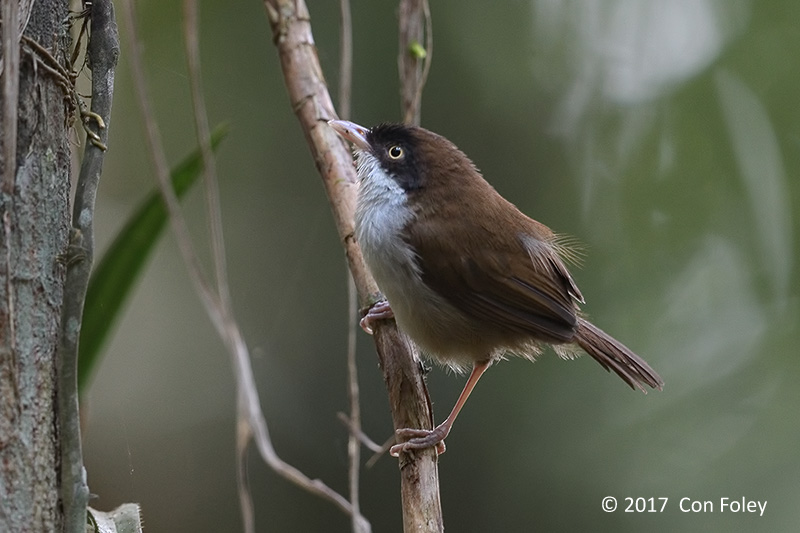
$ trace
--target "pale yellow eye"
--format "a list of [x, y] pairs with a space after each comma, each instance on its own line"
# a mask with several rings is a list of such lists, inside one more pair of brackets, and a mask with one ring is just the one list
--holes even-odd
[[396, 145], [389, 148], [388, 153], [390, 158], [396, 160], [400, 159], [404, 155], [404, 151], [401, 146]]

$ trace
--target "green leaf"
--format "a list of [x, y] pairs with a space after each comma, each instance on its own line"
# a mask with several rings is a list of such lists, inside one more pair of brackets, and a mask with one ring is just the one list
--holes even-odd
[[[128, 297], [160, 236], [168, 220], [166, 208], [158, 189], [150, 193], [121, 230], [95, 268], [90, 279], [86, 297], [79, 344], [78, 383], [79, 391], [83, 392], [99, 357], [100, 353], [125, 301]], [[202, 170], [202, 154], [199, 149], [172, 170], [171, 179], [176, 194], [180, 199], [196, 181]], [[211, 136], [211, 146], [215, 149], [227, 133], [227, 126], [220, 126], [215, 129]]]

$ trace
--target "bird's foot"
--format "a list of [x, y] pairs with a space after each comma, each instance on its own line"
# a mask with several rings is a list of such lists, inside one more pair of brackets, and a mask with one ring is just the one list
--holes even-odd
[[386, 300], [381, 300], [370, 307], [367, 313], [360, 321], [360, 325], [365, 332], [371, 335], [373, 334], [373, 324], [378, 321], [394, 318], [394, 314], [388, 301]]
[[394, 457], [399, 457], [400, 453], [418, 449], [423, 449], [435, 446], [438, 454], [443, 454], [446, 449], [444, 441], [450, 430], [450, 425], [445, 422], [432, 430], [408, 428], [398, 429], [395, 436], [399, 439], [410, 439], [404, 442], [395, 445], [390, 448], [390, 455]]

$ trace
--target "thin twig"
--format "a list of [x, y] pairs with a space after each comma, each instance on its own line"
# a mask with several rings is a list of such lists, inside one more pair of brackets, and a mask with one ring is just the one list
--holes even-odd
[[[370, 450], [377, 453], [384, 449], [383, 447], [375, 442], [358, 427], [358, 428], [351, 422], [351, 418], [344, 412], [338, 412], [337, 417], [357, 439], [359, 442]], [[395, 440], [394, 435], [388, 440], [393, 444]]]
[[[96, 196], [106, 151], [93, 143], [87, 142], [76, 187], [70, 243], [61, 320], [61, 332], [58, 351], [58, 390], [59, 430], [61, 442], [61, 493], [66, 532], [84, 532], [86, 528], [87, 506], [89, 495], [82, 455], [77, 377], [78, 343], [85, 299], [94, 253], [93, 221]], [[99, 117], [97, 136], [103, 145], [107, 144], [113, 97], [115, 70], [119, 54], [119, 38], [111, 0], [95, 0], [92, 5], [91, 20], [92, 31], [87, 53], [92, 73], [92, 113]]]
[[[356, 353], [358, 321], [358, 295], [354, 281], [348, 270], [347, 278], [348, 298], [348, 314], [349, 318], [347, 344], [348, 391], [350, 407], [348, 449], [348, 462], [349, 498], [354, 511], [351, 526], [354, 533], [359, 533], [360, 504], [359, 500], [361, 445], [358, 434], [362, 434], [361, 425], [360, 399]], [[339, 100], [340, 116], [349, 119], [351, 104], [352, 66], [353, 62], [352, 51], [352, 20], [349, 0], [340, 0], [341, 23], [340, 38]]]
[[170, 224], [175, 236], [181, 254], [188, 270], [189, 275], [208, 312], [213, 313], [212, 320], [215, 324], [220, 322], [218, 299], [215, 293], [206, 281], [196, 254], [193, 248], [185, 220], [181, 213], [178, 201], [169, 180], [169, 169], [158, 127], [155, 121], [147, 86], [145, 80], [138, 31], [131, 0], [123, 0], [123, 18], [129, 45], [131, 67], [137, 100], [144, 122], [148, 151], [153, 161], [159, 186], [169, 215]]
[[354, 510], [352, 528], [354, 533], [360, 532], [356, 518], [360, 515], [359, 492], [360, 463], [361, 459], [359, 434], [362, 434], [361, 423], [360, 396], [358, 380], [358, 371], [356, 353], [357, 331], [359, 327], [358, 312], [358, 297], [355, 284], [348, 272], [347, 286], [348, 290], [348, 312], [349, 316], [347, 346], [348, 387], [350, 406], [350, 415], [349, 419], [350, 431], [348, 441], [349, 477], [349, 497]]
[[[228, 304], [229, 300], [216, 293], [206, 279], [188, 233], [186, 223], [173, 190], [169, 182], [169, 172], [146, 85], [135, 17], [131, 0], [124, 0], [124, 17], [129, 43], [131, 63], [137, 99], [144, 121], [148, 146], [156, 171], [160, 190], [166, 204], [170, 222], [190, 278], [212, 322], [230, 354], [237, 386], [237, 448], [242, 458], [247, 444], [252, 436], [264, 461], [278, 474], [304, 489], [333, 503], [348, 515], [353, 513], [352, 507], [346, 499], [319, 480], [312, 480], [277, 456], [270, 440], [266, 421], [263, 416], [250, 362], [249, 352]], [[247, 494], [242, 492], [240, 484], [240, 494], [244, 523], [249, 532], [253, 530], [252, 505]], [[217, 272], [222, 275], [222, 286], [226, 285], [224, 270], [218, 266]], [[243, 479], [242, 465], [238, 473]], [[209, 217], [213, 224], [215, 217]]]
[[227, 277], [226, 257], [222, 227], [222, 214], [215, 160], [212, 152], [209, 127], [206, 111], [200, 66], [198, 34], [198, 13], [196, 0], [184, 0], [184, 37], [191, 85], [193, 108], [198, 139], [202, 154], [206, 195], [208, 223], [211, 236], [212, 253], [217, 289], [221, 300], [225, 308], [231, 308], [230, 292]]
[[394, 435], [392, 435], [381, 445], [376, 445], [378, 449], [375, 449], [374, 453], [370, 458], [365, 464], [366, 468], [370, 468], [375, 465], [380, 458], [389, 451], [392, 446], [396, 443], [396, 439]]
[[340, 42], [339, 96], [339, 117], [349, 119], [351, 112], [351, 97], [353, 54], [352, 41], [352, 21], [350, 4], [350, 0], [340, 0], [341, 23]]

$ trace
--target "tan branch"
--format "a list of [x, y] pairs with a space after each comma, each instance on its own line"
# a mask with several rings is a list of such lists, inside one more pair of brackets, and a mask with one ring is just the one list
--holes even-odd
[[[336, 115], [321, 69], [312, 34], [309, 12], [303, 0], [264, 0], [279, 56], [292, 108], [297, 116], [327, 193], [336, 225], [362, 305], [369, 305], [379, 297], [376, 285], [366, 268], [353, 234], [354, 214], [356, 194], [356, 177], [349, 149], [326, 123]], [[397, 329], [393, 322], [377, 326], [374, 338], [388, 393], [395, 428], [412, 427], [432, 427], [431, 411], [419, 362], [412, 345]], [[400, 463], [404, 529], [408, 531], [442, 531], [442, 523], [435, 450], [430, 449], [411, 454], [403, 454]]]
[[400, 87], [402, 110], [405, 123], [419, 125], [421, 121], [421, 98], [423, 89], [427, 80], [433, 53], [432, 26], [428, 0], [401, 0], [399, 8], [399, 40], [398, 65], [401, 87]]

